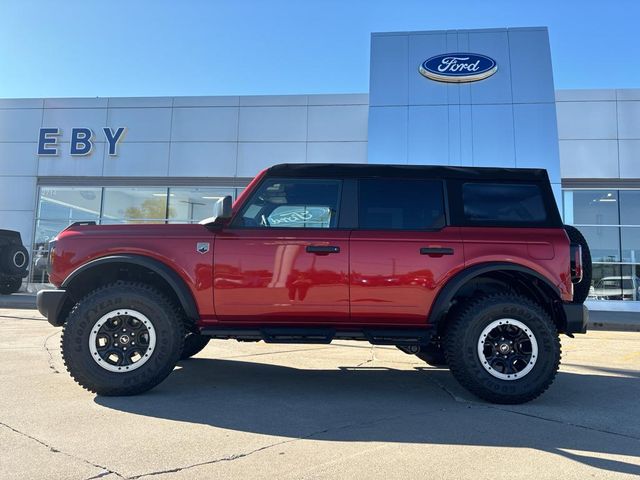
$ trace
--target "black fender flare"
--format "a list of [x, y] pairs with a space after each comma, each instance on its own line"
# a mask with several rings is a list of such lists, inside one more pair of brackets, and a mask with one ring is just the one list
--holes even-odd
[[121, 254], [97, 258], [82, 265], [67, 276], [60, 287], [62, 289], [68, 289], [69, 285], [81, 275], [89, 270], [106, 264], [117, 263], [132, 264], [146, 268], [158, 275], [173, 289], [187, 317], [195, 321], [199, 320], [199, 315], [196, 303], [192, 294], [184, 280], [170, 267], [161, 261], [143, 255], [129, 254]]
[[495, 271], [514, 271], [530, 275], [541, 281], [554, 291], [559, 299], [561, 298], [559, 289], [549, 279], [537, 272], [527, 267], [513, 263], [503, 262], [487, 262], [470, 267], [465, 269], [453, 276], [439, 292], [433, 305], [429, 318], [429, 323], [436, 326], [441, 321], [448, 311], [453, 300], [460, 289], [468, 282], [483, 274]]

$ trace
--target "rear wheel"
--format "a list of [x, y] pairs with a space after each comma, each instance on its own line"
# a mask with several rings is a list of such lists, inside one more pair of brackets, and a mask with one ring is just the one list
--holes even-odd
[[173, 369], [181, 355], [183, 343], [183, 324], [181, 312], [164, 294], [146, 284], [131, 282], [116, 282], [91, 292], [76, 304], [63, 327], [61, 343], [62, 354], [66, 367], [74, 380], [89, 391], [102, 395], [132, 395], [149, 390], [166, 378]]
[[582, 254], [581, 258], [583, 273], [582, 280], [578, 283], [574, 285], [574, 290], [573, 303], [582, 304], [587, 298], [591, 286], [592, 274], [592, 260], [589, 247], [587, 241], [578, 229], [569, 225], [565, 225], [564, 227], [571, 243], [578, 244], [581, 246]]
[[0, 294], [11, 294], [17, 292], [20, 288], [22, 284], [22, 278], [11, 278], [11, 279], [0, 281]]
[[526, 298], [515, 294], [495, 294], [472, 301], [466, 304], [450, 324], [445, 341], [445, 353], [452, 373], [463, 386], [479, 397], [491, 402], [505, 404], [515, 404], [527, 402], [537, 397], [545, 391], [553, 381], [559, 367], [561, 350], [557, 330], [549, 315], [538, 305]]
[[184, 344], [182, 354], [180, 358], [183, 360], [190, 358], [198, 353], [203, 350], [210, 341], [210, 337], [205, 336], [195, 333], [190, 332], [186, 334], [184, 340]]

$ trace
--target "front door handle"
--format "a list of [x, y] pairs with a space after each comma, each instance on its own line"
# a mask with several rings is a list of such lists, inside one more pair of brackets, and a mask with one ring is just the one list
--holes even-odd
[[320, 246], [310, 245], [306, 247], [306, 253], [312, 253], [322, 255], [326, 255], [334, 253], [340, 253], [340, 246]]
[[447, 255], [453, 255], [454, 253], [453, 248], [443, 247], [421, 247], [420, 250], [420, 254], [423, 255], [434, 256], [432, 257]]

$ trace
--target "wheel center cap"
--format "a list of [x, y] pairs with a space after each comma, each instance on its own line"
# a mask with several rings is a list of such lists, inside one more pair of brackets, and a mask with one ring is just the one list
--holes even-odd
[[130, 339], [131, 338], [127, 335], [122, 335], [120, 338], [120, 343], [125, 344], [125, 345], [129, 343]]
[[501, 354], [506, 354], [510, 352], [511, 348], [509, 344], [505, 343], [500, 343], [498, 349]]

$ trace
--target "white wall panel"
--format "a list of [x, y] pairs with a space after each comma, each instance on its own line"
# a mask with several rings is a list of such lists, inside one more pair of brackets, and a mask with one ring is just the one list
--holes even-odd
[[623, 101], [618, 103], [618, 134], [620, 139], [640, 139], [640, 101]]
[[239, 130], [239, 141], [260, 141], [264, 142], [273, 141], [277, 142], [290, 141], [305, 141], [307, 132], [307, 107], [295, 106], [290, 107], [240, 107]]
[[514, 125], [512, 105], [472, 105], [473, 127], [473, 165], [489, 167], [515, 167]]
[[255, 96], [241, 96], [239, 99], [240, 106], [306, 106], [308, 100], [306, 95], [257, 95]]
[[36, 181], [36, 177], [21, 177], [15, 176], [13, 177], [0, 177], [0, 210], [8, 210], [17, 211], [34, 209]]
[[631, 89], [620, 89], [616, 90], [616, 97], [618, 101], [640, 101], [640, 88], [633, 88]]
[[[58, 138], [59, 142], [71, 142], [72, 128], [82, 127], [91, 129], [93, 133], [92, 141], [95, 143], [105, 143], [106, 139], [102, 129], [106, 126], [107, 118], [107, 109], [77, 108], [45, 108], [42, 121], [42, 127], [56, 127], [60, 129], [61, 133]], [[63, 149], [68, 150], [68, 145]]]
[[527, 104], [513, 104], [516, 159], [516, 166], [524, 168], [542, 168], [546, 169], [552, 182], [559, 183], [561, 178], [560, 173], [560, 164], [558, 148], [555, 105], [551, 103], [531, 103]]
[[120, 142], [120, 147], [125, 144], [130, 144], [134, 142], [156, 142], [169, 141], [170, 137], [171, 117], [171, 108], [110, 108], [108, 116], [108, 126], [114, 130], [119, 127], [128, 127], [125, 136]]
[[553, 78], [550, 47], [547, 30], [538, 28], [513, 29], [508, 31], [510, 56], [510, 67], [513, 103], [529, 103], [554, 102], [554, 87], [551, 81], [541, 83], [540, 78]]
[[308, 108], [308, 141], [366, 141], [367, 137], [368, 111], [368, 106], [314, 106]]
[[[480, 31], [474, 32], [469, 32], [469, 48], [472, 53], [479, 53], [487, 55], [495, 60], [498, 66], [497, 72], [493, 75], [485, 80], [470, 84], [471, 94], [471, 100], [473, 104], [481, 104], [512, 103], [512, 83], [510, 65], [510, 55], [507, 30], [503, 29], [496, 29], [496, 31], [490, 31], [484, 32]], [[545, 77], [539, 74], [538, 80]]]
[[308, 105], [361, 105], [369, 106], [369, 94], [315, 94], [313, 95], [308, 95]]
[[619, 140], [619, 154], [620, 176], [622, 178], [640, 178], [640, 140]]
[[178, 177], [183, 176], [200, 177], [204, 176], [217, 177], [233, 177], [236, 173], [236, 162], [237, 144], [234, 142], [172, 142], [169, 163], [169, 175]]
[[38, 141], [39, 135], [39, 130], [42, 120], [42, 109], [0, 109], [0, 142], [29, 142]]
[[171, 107], [173, 103], [173, 97], [114, 97], [109, 99], [108, 104], [109, 108], [146, 108], [167, 107]]
[[183, 97], [174, 97], [173, 102], [173, 107], [214, 107], [235, 106], [239, 105], [239, 96], [185, 96]]
[[576, 101], [580, 102], [591, 101], [616, 101], [616, 90], [610, 89], [564, 89], [555, 91], [555, 98], [557, 102], [566, 101]]
[[560, 140], [559, 144], [560, 154], [561, 176], [564, 178], [617, 178], [619, 175], [618, 160], [618, 145], [616, 140]]
[[27, 109], [33, 108], [40, 109], [44, 106], [44, 99], [16, 99], [0, 98], [0, 109], [8, 108]]
[[81, 156], [71, 156], [69, 153], [69, 143], [59, 145], [59, 156], [42, 156], [39, 161], [38, 172], [38, 176], [98, 176], [102, 175], [105, 149], [105, 143], [97, 143], [93, 145], [92, 151], [89, 155]]
[[168, 174], [169, 152], [169, 142], [145, 143], [127, 143], [125, 142], [119, 145], [119, 155], [114, 157], [106, 156], [104, 163], [103, 174], [106, 176], [165, 176]]
[[368, 162], [378, 164], [392, 163], [407, 164], [408, 107], [378, 107], [370, 106], [368, 141]]
[[238, 126], [238, 107], [213, 107], [211, 108], [174, 108], [173, 113], [172, 129], [171, 138], [173, 142], [188, 141], [219, 141], [234, 142], [237, 140]]
[[37, 175], [37, 167], [38, 163], [37, 150], [37, 143], [0, 143], [0, 177], [4, 175], [13, 176], [13, 175], [32, 176]]
[[448, 165], [449, 161], [449, 149], [448, 108], [445, 104], [440, 106], [409, 106], [408, 122], [408, 135], [407, 160], [409, 164]]
[[307, 145], [307, 163], [367, 163], [367, 142], [309, 142]]
[[408, 35], [401, 35], [373, 34], [371, 38], [370, 83], [370, 106], [407, 105], [408, 99]]
[[556, 105], [558, 121], [558, 135], [560, 139], [615, 139], [617, 135], [616, 118], [616, 102], [558, 102]]
[[306, 159], [306, 143], [302, 142], [269, 142], [265, 143], [255, 142], [250, 143], [239, 143], [238, 148], [237, 176], [242, 177], [253, 177], [260, 171], [275, 164], [284, 163], [305, 163]]
[[52, 98], [44, 99], [44, 108], [107, 108], [109, 99], [105, 97], [104, 98], [97, 97], [93, 98]]
[[[408, 35], [409, 49], [408, 60], [406, 68], [407, 70], [409, 95], [408, 100], [408, 105], [444, 105], [448, 103], [448, 90], [454, 89], [457, 93], [458, 86], [430, 80], [426, 78], [419, 73], [419, 68], [422, 63], [429, 58], [436, 55], [448, 52], [447, 47], [447, 36], [445, 32], [433, 32], [435, 33], [424, 34]], [[391, 71], [386, 74], [388, 75], [394, 74], [399, 76], [403, 73], [398, 70], [395, 72]]]

